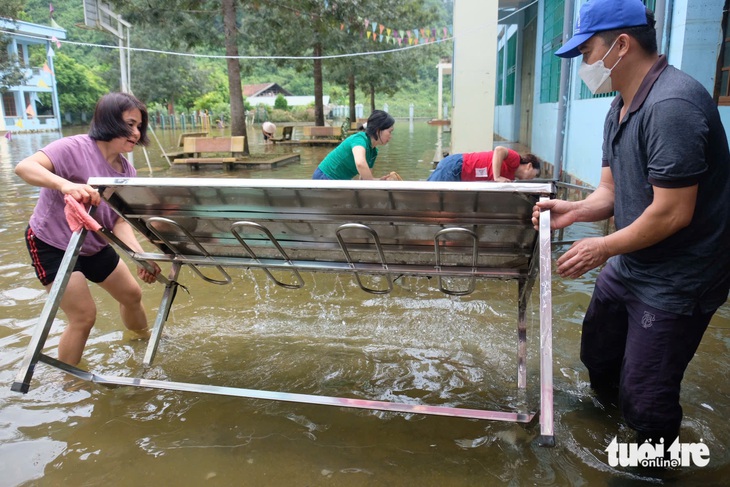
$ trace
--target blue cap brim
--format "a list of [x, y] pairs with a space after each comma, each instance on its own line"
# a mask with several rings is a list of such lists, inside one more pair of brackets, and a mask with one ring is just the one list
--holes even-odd
[[581, 55], [579, 48], [582, 44], [592, 37], [596, 33], [590, 32], [592, 33], [583, 33], [575, 35], [570, 39], [560, 48], [555, 52], [556, 56], [564, 58], [572, 58]]

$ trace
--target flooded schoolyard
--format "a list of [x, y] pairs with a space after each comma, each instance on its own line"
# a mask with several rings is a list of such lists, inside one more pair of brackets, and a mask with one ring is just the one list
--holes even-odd
[[[113, 485], [380, 486], [609, 485], [726, 485], [730, 474], [730, 424], [730, 306], [726, 303], [714, 318], [684, 379], [682, 441], [706, 443], [710, 452], [710, 465], [655, 474], [609, 466], [605, 449], [616, 434], [623, 442], [633, 439], [617, 411], [600, 409], [594, 402], [579, 355], [580, 326], [597, 273], [575, 280], [553, 279], [554, 367], [556, 448], [537, 447], [538, 423], [518, 424], [369, 411], [134, 388], [109, 388], [75, 380], [40, 363], [27, 395], [9, 391], [46, 298], [32, 271], [22, 236], [39, 191], [16, 178], [12, 170], [19, 160], [60, 136], [46, 133], [0, 138], [0, 398], [0, 486]], [[361, 291], [350, 276], [305, 275], [308, 285], [300, 291], [273, 287], [262, 273], [234, 270], [232, 286], [212, 286], [185, 269], [180, 279], [190, 292], [178, 292], [155, 362], [148, 371], [141, 365], [146, 343], [132, 341], [123, 333], [114, 301], [96, 288], [98, 319], [86, 349], [83, 366], [100, 373], [267, 390], [508, 410], [523, 403], [516, 387], [517, 284], [512, 281], [487, 281], [470, 296], [452, 297], [439, 293], [428, 279], [401, 279], [391, 296], [374, 296]], [[300, 162], [269, 170], [206, 168], [198, 172], [168, 167], [153, 139], [148, 154], [154, 177], [308, 178], [329, 148], [264, 146], [256, 127], [249, 132], [252, 152], [299, 152]], [[437, 146], [438, 129], [423, 123], [398, 120], [391, 144], [380, 150], [375, 175], [395, 170], [407, 181], [427, 178]], [[528, 403], [533, 411], [538, 405], [537, 333], [539, 326], [537, 299], [534, 295], [528, 307]], [[162, 286], [144, 286], [148, 316], [153, 317], [161, 300]], [[66, 317], [59, 313], [45, 352], [53, 356]], [[601, 234], [599, 225], [580, 225], [567, 238]], [[173, 150], [180, 132], [156, 131], [166, 149]], [[142, 178], [151, 175], [143, 152], [135, 151], [135, 164]]]

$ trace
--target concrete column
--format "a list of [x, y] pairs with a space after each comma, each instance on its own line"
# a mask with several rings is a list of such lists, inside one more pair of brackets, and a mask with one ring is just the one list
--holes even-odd
[[438, 87], [437, 110], [437, 117], [439, 120], [443, 118], [443, 69], [440, 63], [438, 66]]
[[491, 150], [493, 143], [494, 110], [496, 78], [498, 0], [454, 0], [454, 56], [452, 64], [453, 88], [452, 99], [453, 103], [452, 116], [451, 153], [458, 153]]

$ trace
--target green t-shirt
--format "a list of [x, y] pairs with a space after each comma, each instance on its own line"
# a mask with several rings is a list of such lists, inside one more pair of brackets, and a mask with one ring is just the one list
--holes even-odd
[[364, 132], [358, 132], [344, 139], [332, 152], [331, 151], [319, 165], [319, 169], [330, 178], [336, 180], [350, 180], [358, 174], [352, 149], [357, 146], [364, 147], [366, 154], [366, 160], [369, 168], [373, 168], [379, 149], [371, 147], [369, 136]]

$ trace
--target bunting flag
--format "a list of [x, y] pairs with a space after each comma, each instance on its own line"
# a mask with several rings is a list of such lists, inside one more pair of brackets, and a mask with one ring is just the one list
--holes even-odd
[[50, 68], [47, 63], [44, 63], [42, 69], [45, 73], [52, 74], [53, 74], [51, 69]]
[[33, 108], [31, 104], [28, 104], [26, 108], [26, 114], [30, 117], [34, 117], [35, 115], [34, 109]]
[[20, 128], [23, 128], [23, 124], [22, 119], [17, 119], [15, 123], [15, 127], [16, 126]]
[[363, 38], [377, 42], [397, 45], [401, 46], [406, 45], [414, 45], [432, 43], [446, 39], [453, 33], [453, 26], [435, 27], [424, 27], [416, 29], [406, 30], [402, 30], [389, 27], [382, 23], [375, 22], [370, 19], [363, 19], [361, 18], [356, 25], [348, 25], [344, 23], [340, 23], [340, 31], [345, 31], [349, 34], [358, 35]]
[[7, 140], [11, 140], [12, 138], [11, 132], [9, 131], [7, 131], [4, 136]]
[[47, 88], [51, 87], [42, 79], [39, 79], [37, 86], [43, 88]]
[[61, 44], [59, 40], [54, 36], [52, 36], [51, 41], [55, 43], [56, 43], [57, 48], [60, 48], [61, 46]]
[[53, 3], [49, 3], [49, 8], [50, 14], [53, 14], [54, 12], [54, 8], [52, 4]]

